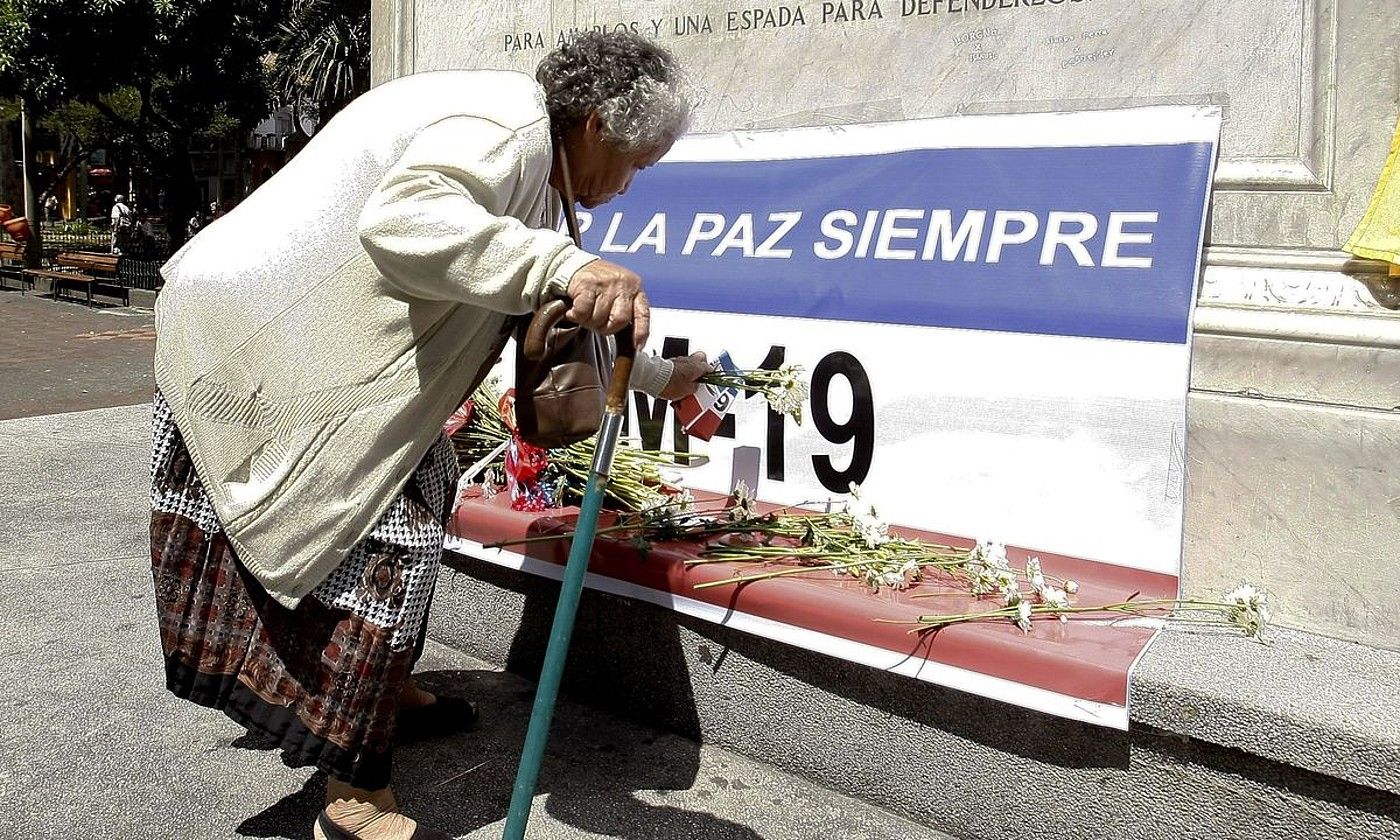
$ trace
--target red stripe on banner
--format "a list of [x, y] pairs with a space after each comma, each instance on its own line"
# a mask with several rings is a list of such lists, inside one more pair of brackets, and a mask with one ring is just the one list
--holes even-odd
[[[912, 622], [923, 614], [951, 614], [996, 609], [997, 600], [978, 599], [935, 581], [924, 581], [905, 591], [883, 589], [874, 594], [860, 581], [823, 570], [737, 585], [695, 589], [695, 584], [788, 567], [782, 564], [713, 563], [686, 566], [704, 547], [697, 543], [655, 543], [644, 558], [626, 541], [600, 535], [588, 568], [592, 573], [906, 655], [1098, 703], [1127, 706], [1129, 670], [1156, 632], [1148, 627], [1109, 626], [1097, 622], [1122, 615], [1089, 613], [1066, 622], [1039, 618], [1028, 635], [1007, 620], [956, 625], [920, 635], [907, 632], [916, 625], [884, 622]], [[1079, 582], [1076, 606], [1122, 602], [1137, 592], [1139, 599], [1176, 598], [1179, 584], [1174, 576], [1008, 546], [1007, 557], [1019, 568], [1029, 554], [1040, 557], [1045, 574]], [[511, 511], [508, 500], [499, 495], [493, 499], [465, 498], [456, 510], [451, 531], [459, 537], [482, 544], [572, 531], [576, 507], [545, 514]], [[563, 565], [570, 541], [562, 540], [504, 547], [532, 558]], [[972, 539], [895, 527], [899, 535], [957, 547], [972, 546]], [[935, 597], [913, 597], [929, 593], [949, 593]]]
[[704, 410], [694, 422], [685, 427], [686, 433], [692, 437], [707, 441], [714, 436], [723, 420], [723, 416], [712, 410]]

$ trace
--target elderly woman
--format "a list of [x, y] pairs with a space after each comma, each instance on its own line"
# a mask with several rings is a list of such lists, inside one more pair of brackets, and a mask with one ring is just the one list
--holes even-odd
[[[558, 230], [566, 174], [582, 204], [593, 208], [626, 191], [634, 175], [666, 154], [688, 113], [672, 56], [639, 36], [591, 33], [547, 56], [534, 79], [511, 72], [441, 72], [395, 80], [362, 97], [330, 122], [293, 161], [230, 214], [203, 230], [164, 267], [165, 285], [158, 303], [151, 533], [154, 583], [169, 690], [181, 697], [216, 708], [280, 746], [287, 765], [318, 767], [329, 775], [327, 806], [315, 824], [316, 837], [439, 837], [398, 812], [388, 783], [395, 728], [432, 732], [472, 723], [476, 710], [464, 700], [428, 695], [409, 680], [421, 647], [457, 476], [454, 454], [440, 426], [496, 361], [512, 320], [554, 295], [572, 298], [571, 319], [608, 334], [632, 322], [639, 344], [647, 336], [648, 304], [638, 276], [580, 250]], [[671, 399], [692, 392], [704, 358], [665, 360], [642, 356], [631, 385]]]

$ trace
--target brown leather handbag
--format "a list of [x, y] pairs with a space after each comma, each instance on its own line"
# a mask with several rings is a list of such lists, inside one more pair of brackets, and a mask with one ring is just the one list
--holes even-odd
[[[613, 347], [605, 337], [565, 319], [570, 302], [557, 298], [546, 303], [529, 319], [521, 318], [516, 328], [515, 419], [520, 436], [529, 443], [545, 448], [557, 448], [587, 439], [598, 431], [602, 421], [608, 388], [608, 377], [613, 365]], [[556, 150], [561, 160], [564, 184], [563, 207], [568, 228], [575, 244], [582, 247], [567, 159], [561, 144]]]

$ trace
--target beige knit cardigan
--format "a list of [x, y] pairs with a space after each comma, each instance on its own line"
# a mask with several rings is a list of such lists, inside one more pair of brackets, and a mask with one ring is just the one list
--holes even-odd
[[[440, 432], [440, 426], [491, 365], [507, 316], [530, 312], [548, 295], [561, 293], [573, 273], [594, 258], [558, 232], [559, 196], [548, 184], [552, 145], [542, 92], [530, 77], [511, 72], [467, 71], [423, 74], [392, 81], [363, 96], [329, 122], [292, 161], [233, 211], [200, 232], [165, 265], [157, 309], [156, 377], [223, 527], [240, 560], [279, 602], [292, 607], [329, 575], [386, 509]], [[655, 394], [670, 376], [670, 363], [643, 356], [632, 385]]]

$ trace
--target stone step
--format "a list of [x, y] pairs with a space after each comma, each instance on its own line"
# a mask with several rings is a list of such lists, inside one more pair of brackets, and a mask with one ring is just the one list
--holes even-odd
[[[1132, 731], [1121, 733], [1051, 718], [734, 632], [616, 597], [585, 593], [531, 837], [934, 837], [997, 838], [1025, 834], [1048, 840], [1120, 838], [1400, 838], [1400, 712], [1392, 701], [1400, 682], [1400, 654], [1279, 629], [1270, 646], [1196, 633], [1168, 633], [1147, 653], [1136, 672]], [[6, 804], [5, 836], [44, 838], [128, 836], [158, 838], [301, 837], [320, 805], [324, 784], [308, 770], [289, 771], [221, 715], [171, 698], [162, 686], [150, 601], [146, 522], [147, 405], [0, 422], [0, 605], [0, 801]], [[537, 674], [558, 584], [453, 556], [438, 588], [424, 669], [487, 700], [485, 730], [403, 752], [395, 772], [407, 809], [460, 836], [497, 837], [532, 691], [524, 676]]]
[[[1170, 630], [1147, 652], [1136, 673], [1130, 732], [1120, 732], [1043, 715], [744, 634], [643, 603], [586, 590], [580, 609], [563, 689], [574, 699], [739, 753], [959, 837], [1000, 838], [1025, 831], [1044, 839], [1247, 837], [1254, 839], [1400, 838], [1400, 801], [1395, 780], [1400, 761], [1400, 713], [1390, 699], [1400, 683], [1400, 654], [1279, 629], [1268, 646], [1236, 636]], [[538, 673], [558, 584], [458, 555], [448, 555], [452, 573], [440, 581], [430, 633], [443, 643], [523, 674]]]

